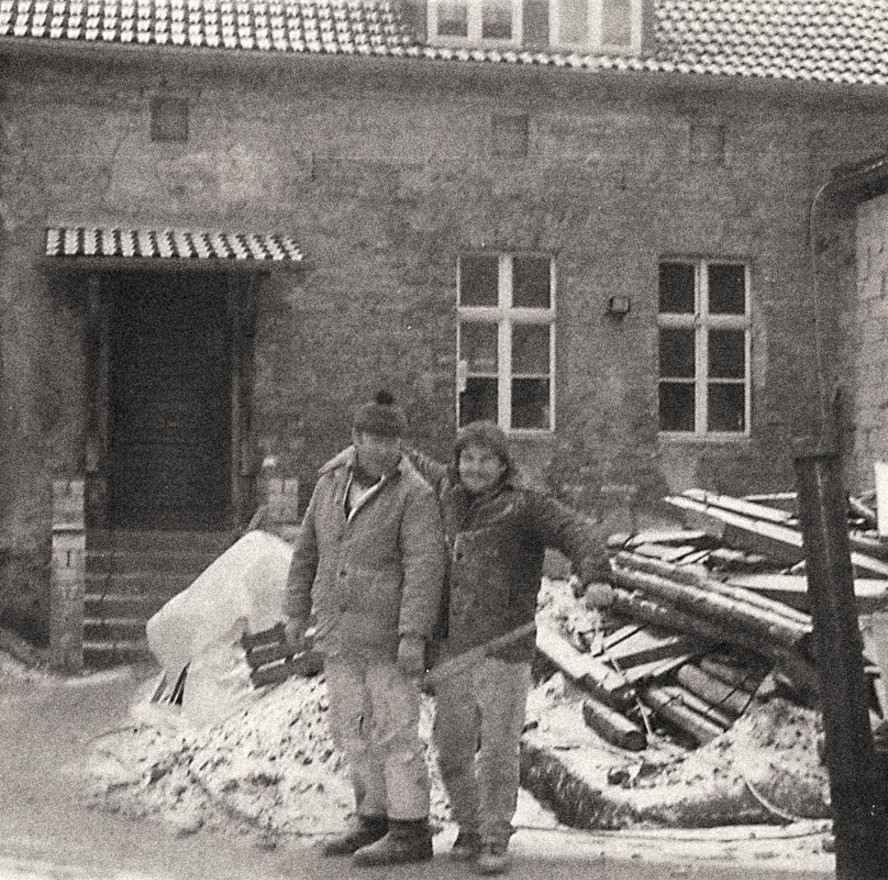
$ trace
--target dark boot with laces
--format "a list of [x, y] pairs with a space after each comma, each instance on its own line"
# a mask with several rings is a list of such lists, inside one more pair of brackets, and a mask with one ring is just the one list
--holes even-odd
[[374, 843], [384, 837], [388, 830], [388, 820], [386, 816], [358, 816], [352, 824], [342, 835], [327, 842], [322, 848], [322, 855], [327, 856], [337, 856], [352, 855], [359, 849]]
[[360, 867], [380, 866], [428, 861], [432, 859], [432, 834], [426, 819], [414, 821], [404, 821], [390, 820], [388, 833], [381, 839], [356, 851], [353, 858], [353, 863]]

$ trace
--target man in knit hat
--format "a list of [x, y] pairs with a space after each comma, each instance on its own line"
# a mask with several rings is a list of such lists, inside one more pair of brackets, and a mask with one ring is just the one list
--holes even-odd
[[351, 447], [322, 467], [296, 543], [287, 587], [288, 636], [295, 645], [304, 635], [313, 609], [316, 620], [315, 646], [324, 656], [332, 735], [348, 759], [355, 796], [356, 820], [343, 835], [325, 844], [326, 855], [352, 855], [354, 864], [366, 866], [425, 861], [432, 858], [432, 841], [428, 822], [430, 786], [422, 743], [418, 735], [421, 678], [425, 670], [425, 652], [439, 612], [446, 557], [438, 504], [429, 486], [399, 450], [406, 419], [390, 394], [383, 392], [355, 412]]

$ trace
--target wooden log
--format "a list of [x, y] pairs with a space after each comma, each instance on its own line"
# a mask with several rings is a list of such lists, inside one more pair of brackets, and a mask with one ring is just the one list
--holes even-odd
[[664, 676], [677, 667], [690, 661], [700, 650], [694, 652], [679, 654], [675, 656], [638, 665], [621, 671], [625, 678], [633, 685], [643, 681], [655, 680]]
[[630, 547], [635, 547], [642, 544], [695, 545], [702, 541], [707, 541], [708, 537], [704, 531], [700, 530], [674, 529], [668, 529], [660, 530], [652, 529], [633, 534], [623, 543]]
[[703, 575], [697, 571], [665, 562], [651, 559], [629, 552], [622, 552], [616, 555], [617, 563], [625, 567], [631, 567], [667, 578], [745, 603], [763, 611], [767, 616], [774, 615], [787, 618], [803, 628], [804, 634], [811, 631], [812, 621], [809, 615], [750, 590]]
[[251, 673], [250, 678], [253, 685], [259, 687], [279, 683], [293, 676], [309, 677], [318, 674], [323, 668], [323, 657], [315, 651], [307, 651], [291, 658], [255, 669]]
[[815, 668], [799, 651], [782, 647], [769, 639], [741, 629], [723, 626], [681, 611], [668, 604], [616, 585], [613, 592], [612, 612], [627, 617], [646, 621], [665, 628], [672, 628], [698, 636], [701, 641], [701, 649], [706, 650], [707, 643], [733, 645], [748, 649], [764, 657], [779, 662], [784, 673], [790, 680], [797, 696], [808, 705], [816, 700], [818, 692], [818, 678]]
[[685, 497], [690, 498], [710, 506], [737, 513], [754, 519], [777, 524], [791, 524], [797, 522], [797, 518], [794, 513], [760, 503], [698, 489], [689, 489], [681, 494]]
[[701, 698], [710, 706], [720, 709], [734, 717], [742, 715], [753, 700], [753, 696], [710, 675], [701, 669], [691, 664], [686, 664], [679, 669], [676, 674], [676, 680], [687, 689]]
[[622, 670], [687, 653], [696, 647], [687, 636], [647, 627], [639, 628], [618, 640], [612, 642], [606, 639], [602, 644], [602, 658]]
[[848, 507], [851, 512], [865, 521], [872, 528], [877, 528], [878, 522], [877, 515], [874, 509], [865, 504], [861, 500], [849, 495], [848, 502]]
[[[804, 611], [810, 608], [807, 577], [803, 574], [766, 574], [738, 573], [729, 576], [728, 583], [759, 594], [782, 604]], [[854, 592], [858, 613], [868, 613], [888, 605], [888, 581], [874, 578], [854, 578]]]
[[[810, 626], [804, 626], [783, 615], [775, 614], [744, 601], [641, 569], [634, 558], [625, 559], [629, 554], [620, 553], [612, 561], [612, 578], [617, 585], [631, 589], [635, 589], [667, 602], [681, 611], [701, 617], [722, 627], [737, 627], [790, 648], [795, 648], [804, 644], [810, 634]], [[642, 560], [645, 565], [662, 565], [650, 560]]]
[[722, 682], [752, 695], [758, 687], [761, 676], [747, 668], [735, 666], [729, 663], [717, 660], [710, 656], [704, 656], [697, 661], [697, 665], [705, 672]]
[[681, 693], [675, 689], [654, 685], [643, 689], [639, 694], [640, 698], [657, 716], [670, 722], [689, 735], [699, 744], [705, 744], [720, 735], [723, 731], [717, 724], [696, 712], [681, 701]]
[[888, 544], [883, 540], [876, 538], [867, 536], [855, 531], [850, 531], [848, 535], [848, 543], [853, 550], [880, 560], [888, 560]]
[[286, 638], [284, 622], [280, 621], [273, 626], [264, 630], [254, 633], [244, 633], [241, 637], [241, 644], [246, 652], [267, 644], [283, 642]]
[[675, 683], [666, 687], [670, 692], [674, 693], [681, 703], [701, 716], [713, 722], [723, 731], [729, 728], [735, 720], [733, 716], [710, 704], [706, 700], [680, 684]]
[[583, 700], [582, 713], [585, 723], [606, 741], [621, 748], [633, 751], [640, 751], [646, 748], [647, 744], [646, 734], [626, 717], [605, 704], [590, 698]]
[[632, 545], [632, 552], [641, 556], [662, 560], [665, 562], [675, 563], [688, 557], [690, 554], [698, 552], [698, 548], [688, 545], [680, 545], [676, 546], [670, 545], [651, 543]]
[[[685, 511], [685, 521], [691, 527], [703, 528], [708, 534], [730, 545], [765, 554], [781, 564], [789, 566], [799, 563], [804, 557], [801, 532], [792, 527], [772, 522], [766, 522], [732, 511], [723, 509], [691, 497], [679, 496], [666, 496], [664, 501]], [[888, 579], [888, 563], [859, 552], [852, 552], [851, 561], [855, 568]]]
[[599, 660], [578, 651], [550, 626], [540, 623], [537, 628], [536, 646], [539, 651], [569, 677], [606, 704], [618, 709], [629, 705], [635, 696], [634, 688], [624, 675]]
[[249, 666], [254, 669], [273, 662], [293, 656], [296, 652], [293, 646], [286, 642], [283, 643], [263, 645], [252, 649], [246, 652], [246, 659]]

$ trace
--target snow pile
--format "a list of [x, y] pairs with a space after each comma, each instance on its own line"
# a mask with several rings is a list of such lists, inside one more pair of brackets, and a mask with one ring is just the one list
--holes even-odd
[[[258, 695], [251, 705], [214, 727], [192, 729], [164, 724], [160, 708], [151, 724], [148, 713], [139, 712], [140, 723], [108, 733], [94, 743], [90, 772], [95, 781], [94, 797], [100, 805], [136, 817], [154, 816], [184, 834], [205, 826], [235, 825], [246, 831], [257, 830], [271, 837], [280, 834], [309, 837], [333, 833], [343, 828], [354, 803], [344, 757], [335, 749], [327, 727], [327, 694], [322, 675], [310, 679], [292, 678]], [[433, 777], [432, 820], [439, 825], [448, 819], [448, 807], [432, 754], [426, 750]], [[433, 713], [429, 702], [424, 701], [421, 732], [427, 742]]]
[[823, 732], [819, 714], [777, 696], [755, 700], [744, 715], [719, 737], [691, 752], [660, 735], [650, 734], [645, 752], [631, 753], [606, 743], [584, 724], [581, 711], [584, 693], [558, 673], [532, 693], [528, 709], [528, 728], [525, 735], [525, 783], [538, 798], [554, 806], [561, 821], [578, 827], [619, 829], [639, 826], [692, 827], [757, 823], [782, 824], [800, 819], [821, 819], [829, 817], [829, 775], [818, 754]]

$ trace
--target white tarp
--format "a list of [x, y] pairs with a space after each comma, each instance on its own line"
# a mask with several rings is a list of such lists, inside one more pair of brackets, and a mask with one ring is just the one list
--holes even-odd
[[211, 564], [189, 587], [166, 603], [146, 624], [146, 633], [149, 647], [165, 671], [173, 680], [187, 664], [188, 668], [181, 714], [192, 723], [199, 725], [217, 722], [242, 705], [252, 692], [244, 650], [237, 645], [243, 632], [259, 632], [284, 619], [283, 608], [287, 577], [293, 550], [284, 540], [264, 531], [249, 531]]

